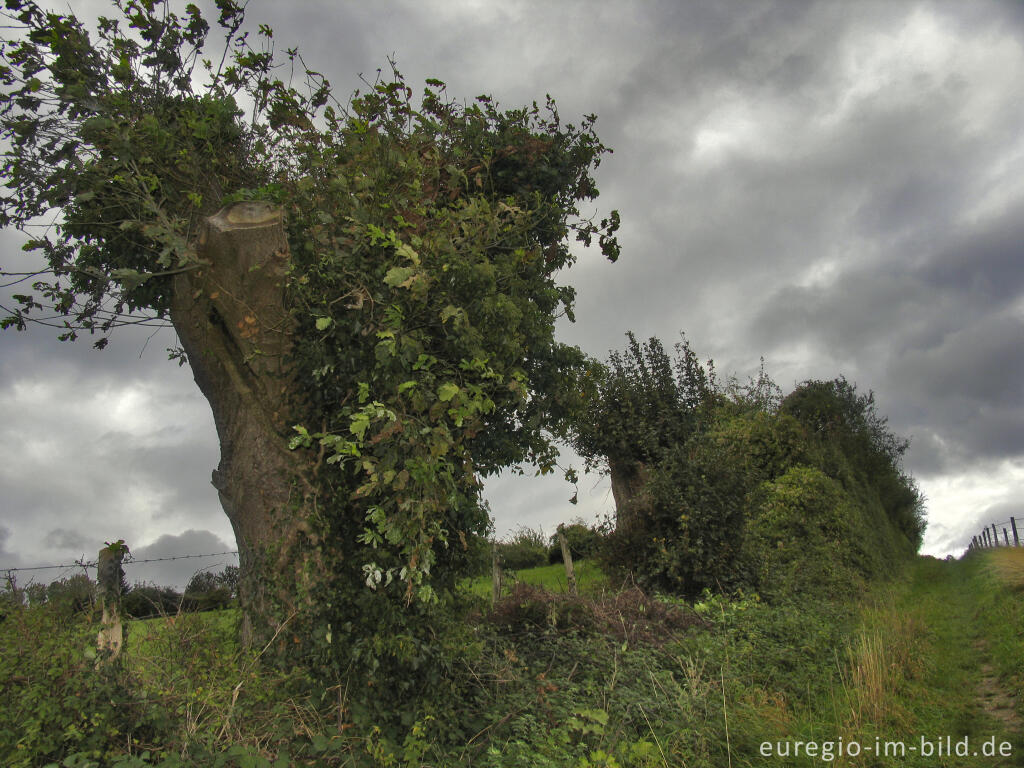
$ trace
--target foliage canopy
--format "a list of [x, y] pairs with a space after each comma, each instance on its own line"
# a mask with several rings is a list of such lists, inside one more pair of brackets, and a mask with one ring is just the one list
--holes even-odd
[[633, 479], [616, 503], [628, 505], [637, 519], [624, 526], [621, 508], [618, 527], [609, 539], [606, 560], [628, 570], [646, 586], [694, 597], [705, 591], [754, 589], [771, 596], [796, 592], [842, 593], [887, 570], [920, 545], [924, 526], [922, 495], [899, 463], [909, 442], [893, 434], [876, 410], [872, 393], [862, 394], [844, 378], [805, 382], [785, 397], [763, 369], [747, 383], [717, 381], [712, 362], [702, 365], [684, 339], [671, 358], [657, 338], [641, 344], [629, 333], [627, 351], [610, 355], [607, 366], [592, 368], [586, 400], [597, 404], [579, 415], [573, 435], [575, 448], [592, 464], [607, 460], [615, 489], [617, 472]]
[[[0, 44], [0, 131], [6, 143], [0, 225], [33, 231], [43, 216], [50, 222], [25, 246], [47, 260], [44, 272], [18, 276], [31, 286], [1, 323], [22, 330], [32, 321], [58, 326], [63, 340], [88, 332], [103, 347], [111, 330], [123, 324], [175, 321], [176, 308], [195, 300], [215, 302], [218, 291], [183, 297], [181, 275], [202, 275], [211, 269], [196, 238], [203, 221], [226, 203], [257, 200], [283, 210], [289, 253], [284, 295], [285, 320], [272, 331], [287, 337], [288, 393], [267, 409], [294, 426], [289, 446], [307, 459], [293, 482], [298, 513], [309, 559], [296, 564], [300, 594], [267, 609], [271, 630], [306, 605], [290, 629], [303, 653], [337, 672], [358, 663], [371, 679], [423, 667], [430, 630], [428, 606], [445, 601], [466, 561], [467, 539], [487, 529], [479, 478], [513, 463], [532, 462], [547, 470], [557, 455], [551, 441], [568, 411], [567, 385], [584, 365], [582, 353], [553, 340], [556, 317], [571, 316], [575, 292], [556, 278], [575, 261], [570, 238], [617, 259], [617, 212], [598, 222], [580, 217], [580, 204], [598, 195], [592, 172], [608, 150], [596, 137], [592, 114], [577, 125], [562, 123], [554, 102], [506, 111], [486, 95], [464, 104], [449, 98], [441, 81], [430, 79], [418, 99], [396, 69], [341, 104], [323, 75], [307, 67], [296, 49], [277, 53], [272, 30], [262, 25], [251, 40], [238, 1], [217, 0], [218, 24], [226, 42], [221, 55], [205, 58], [210, 26], [194, 4], [177, 16], [162, 0], [115, 0], [115, 18], [101, 18], [94, 33], [73, 15], [46, 12], [33, 0], [7, 1], [8, 36]], [[242, 340], [261, 329], [255, 311], [230, 332]], [[261, 579], [279, 578], [266, 558]], [[281, 582], [277, 594], [294, 593], [297, 584]], [[197, 370], [207, 363], [199, 354], [189, 361]], [[242, 362], [247, 368], [262, 352], [258, 348]]]

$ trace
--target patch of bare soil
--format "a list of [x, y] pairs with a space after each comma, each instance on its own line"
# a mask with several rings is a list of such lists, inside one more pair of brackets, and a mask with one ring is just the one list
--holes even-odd
[[[1005, 690], [1001, 684], [996, 669], [991, 665], [986, 663], [981, 665], [980, 669], [982, 677], [977, 687], [977, 692], [980, 704], [984, 711], [1007, 728], [1009, 732], [1020, 733], [1024, 732], [1024, 723], [1017, 711], [1017, 700]], [[982, 652], [987, 648], [984, 641], [979, 640], [974, 642], [974, 647]]]

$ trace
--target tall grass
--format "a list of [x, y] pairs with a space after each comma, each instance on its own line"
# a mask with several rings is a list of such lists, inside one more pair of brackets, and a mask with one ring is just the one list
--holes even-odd
[[1024, 589], [1024, 547], [1005, 547], [991, 550], [985, 553], [988, 569], [995, 577], [1006, 585], [1014, 589]]
[[[389, 742], [348, 716], [344, 688], [332, 680], [316, 693], [287, 675], [261, 667], [256, 654], [236, 647], [232, 612], [185, 615], [130, 623], [127, 664], [135, 711], [146, 714], [145, 727], [126, 731], [100, 755], [80, 765], [254, 768], [288, 765], [417, 768], [424, 765], [553, 768], [719, 768], [776, 765], [792, 768], [820, 766], [823, 761], [808, 756], [763, 758], [762, 743], [912, 740], [923, 735], [1016, 738], [977, 705], [978, 671], [987, 663], [997, 670], [999, 685], [1021, 698], [1024, 662], [1018, 552], [990, 552], [954, 564], [921, 557], [899, 581], [877, 587], [859, 603], [796, 601], [769, 605], [755, 596], [708, 597], [696, 607], [630, 592], [615, 593], [587, 560], [577, 568], [587, 594], [569, 598], [561, 565], [520, 571], [519, 583], [547, 586], [548, 594], [520, 586], [514, 596], [474, 619], [461, 667], [451, 670], [458, 693], [448, 707], [412, 724], [406, 742]], [[0, 660], [17, 651], [25, 669], [32, 649], [16, 631], [28, 613], [0, 622]], [[21, 739], [28, 703], [45, 702], [50, 691], [39, 689], [36, 698], [17, 709], [18, 719], [0, 714], [0, 758], [7, 756], [4, 733]], [[936, 761], [910, 754], [896, 764], [915, 767], [993, 765], [998, 762]], [[30, 675], [22, 670], [7, 684], [12, 705], [27, 696]], [[845, 768], [887, 765], [866, 754], [829, 761]], [[80, 656], [85, 635], [79, 630], [47, 648], [74, 643], [67, 656]], [[489, 580], [480, 578], [470, 589], [489, 596]], [[673, 624], [672, 611], [692, 620]], [[31, 767], [31, 759], [6, 764]], [[1014, 755], [1024, 754], [1019, 737]]]

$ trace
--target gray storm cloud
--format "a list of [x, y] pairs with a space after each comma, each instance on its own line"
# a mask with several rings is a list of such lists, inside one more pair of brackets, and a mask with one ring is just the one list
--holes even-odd
[[[760, 357], [785, 391], [803, 379], [842, 375], [874, 392], [894, 431], [914, 437], [906, 466], [923, 480], [932, 519], [924, 550], [937, 554], [958, 550], [986, 514], [1001, 514], [1019, 492], [1024, 461], [1024, 335], [1024, 262], [1020, 259], [1024, 214], [1024, 115], [1019, 108], [1019, 83], [1024, 81], [1024, 11], [1015, 3], [761, 2], [483, 2], [275, 3], [253, 0], [247, 10], [251, 22], [270, 23], [281, 46], [299, 45], [308, 64], [325, 72], [343, 101], [393, 55], [414, 88], [426, 77], [442, 78], [460, 100], [491, 92], [506, 107], [554, 95], [567, 122], [594, 111], [600, 137], [616, 151], [598, 169], [598, 211], [621, 210], [623, 256], [615, 266], [587, 253], [564, 278], [578, 288], [577, 324], [560, 323], [561, 338], [600, 358], [623, 345], [626, 330], [674, 342], [683, 330], [700, 356], [714, 358], [721, 373], [754, 371]], [[189, 374], [163, 358], [174, 334], [125, 333], [103, 352], [55, 342], [47, 328], [0, 333], [0, 523], [11, 534], [0, 542], [22, 562], [77, 555], [81, 537], [187, 548], [234, 543], [208, 479], [218, 457], [212, 419]], [[499, 535], [521, 524], [550, 528], [575, 514], [600, 515], [612, 506], [598, 479], [581, 480], [580, 508], [566, 504], [574, 489], [558, 481], [500, 477], [486, 485]], [[0, 266], [26, 264], [16, 234], [0, 231]], [[91, 1], [81, 13], [111, 12], [107, 5]]]

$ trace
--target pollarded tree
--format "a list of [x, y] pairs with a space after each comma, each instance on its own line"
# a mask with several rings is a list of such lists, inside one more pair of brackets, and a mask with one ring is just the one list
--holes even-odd
[[[240, 599], [250, 642], [277, 637], [279, 646], [334, 667], [360, 663], [370, 676], [388, 672], [382, 658], [420, 670], [428, 644], [430, 607], [443, 602], [466, 558], [467, 540], [488, 525], [480, 496], [480, 477], [520, 461], [554, 464], [549, 435], [566, 411], [566, 383], [583, 364], [581, 353], [554, 341], [554, 319], [572, 312], [573, 290], [554, 278], [574, 261], [567, 241], [573, 236], [615, 260], [617, 214], [599, 224], [579, 218], [578, 203], [598, 195], [591, 173], [606, 150], [594, 133], [592, 115], [576, 126], [561, 123], [553, 104], [506, 111], [484, 96], [467, 105], [450, 101], [441, 82], [430, 79], [418, 103], [400, 76], [372, 84], [343, 108], [294, 50], [275, 58], [272, 31], [261, 25], [258, 50], [248, 43], [238, 2], [217, 0], [227, 44], [222, 56], [202, 59], [209, 26], [193, 4], [176, 16], [159, 0], [116, 0], [117, 19], [101, 18], [95, 35], [73, 16], [46, 13], [32, 0], [8, 0], [9, 33], [0, 50], [0, 122], [7, 146], [0, 224], [19, 227], [60, 214], [50, 232], [29, 242], [48, 264], [3, 323], [16, 329], [56, 315], [64, 339], [94, 333], [103, 347], [111, 330], [127, 322], [169, 320], [215, 417], [222, 453], [213, 481], [235, 530], [241, 561]], [[298, 73], [301, 85], [279, 80], [278, 72]]]
[[591, 363], [581, 380], [584, 384], [581, 406], [574, 415], [571, 443], [590, 467], [605, 466], [610, 475], [617, 512], [617, 527], [627, 528], [641, 511], [637, 505], [643, 505], [642, 493], [651, 469], [673, 450], [695, 434], [715, 403], [718, 392], [713, 365], [703, 366], [685, 339], [675, 345], [675, 357], [670, 357], [660, 340], [652, 338], [642, 345], [630, 331], [626, 352], [611, 352], [607, 364]]

